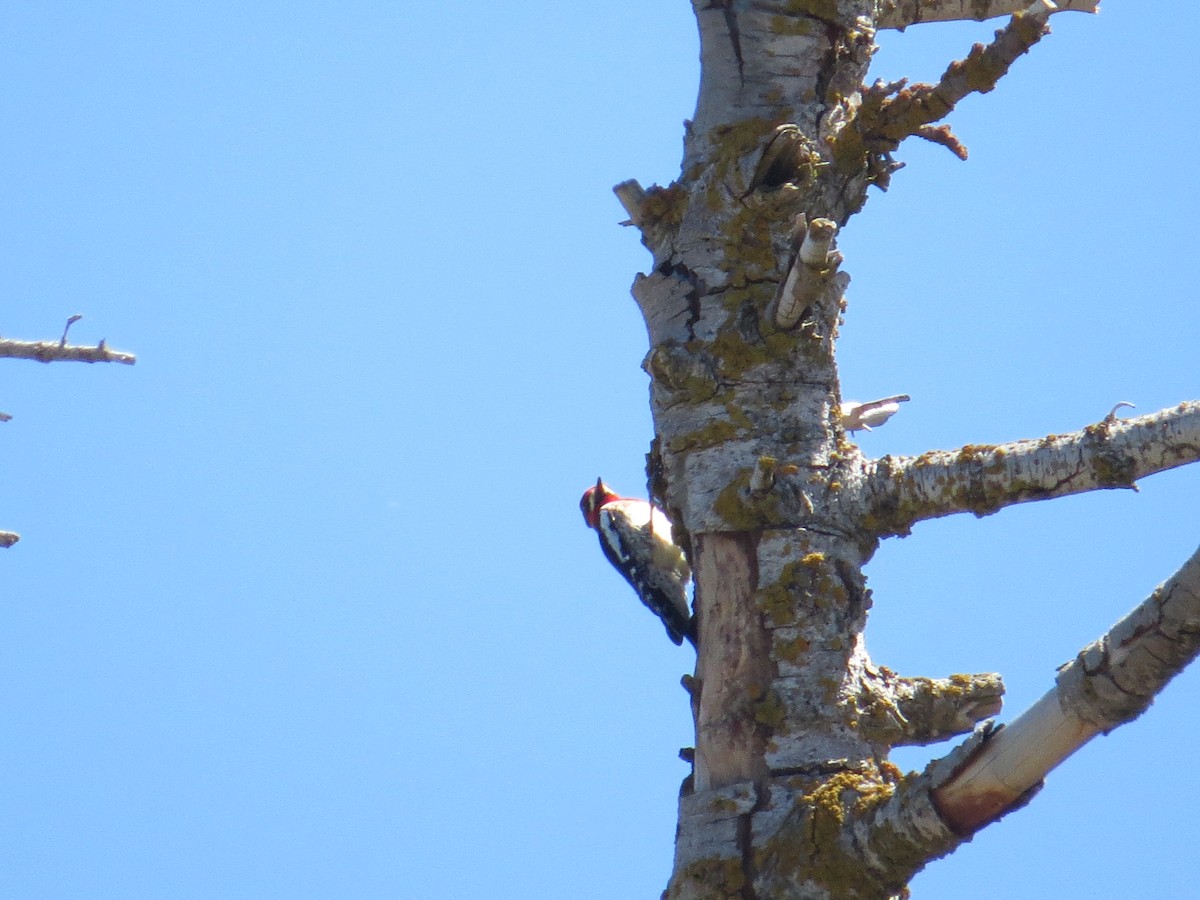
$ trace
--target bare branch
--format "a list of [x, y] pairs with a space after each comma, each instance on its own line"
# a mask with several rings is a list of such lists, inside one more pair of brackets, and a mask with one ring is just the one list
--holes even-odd
[[665, 188], [653, 184], [645, 190], [636, 179], [629, 179], [613, 187], [613, 191], [630, 218], [621, 224], [636, 226], [641, 232], [644, 245], [657, 256], [669, 245], [678, 228], [686, 201], [686, 193], [675, 184]]
[[918, 128], [912, 133], [916, 136], [928, 141], [944, 146], [961, 160], [966, 161], [969, 154], [967, 148], [952, 131], [949, 125], [925, 125]]
[[[1029, 0], [876, 0], [876, 27], [882, 29], [904, 29], [911, 25], [927, 22], [971, 20], [980, 21], [1005, 15], [1010, 15], [1027, 7]], [[1099, 7], [1099, 0], [1056, 0], [1054, 12], [1073, 11], [1096, 13]]]
[[19, 541], [20, 537], [17, 533], [5, 531], [0, 531], [0, 548], [6, 548], [10, 547]]
[[966, 764], [932, 794], [943, 819], [959, 834], [969, 834], [999, 817], [1040, 785], [1045, 775], [1095, 736], [1132, 721], [1150, 706], [1155, 696], [1200, 653], [1200, 550], [1169, 580], [1154, 591], [1151, 596], [1059, 671], [1056, 687], [1011, 724], [992, 733]]
[[975, 724], [1001, 712], [1004, 687], [1001, 677], [996, 673], [961, 674], [945, 679], [921, 677], [900, 677], [889, 669], [872, 667], [864, 681], [863, 707], [867, 715], [860, 719], [861, 728], [873, 741], [890, 746], [923, 745], [971, 731]]
[[628, 223], [640, 227], [641, 217], [640, 207], [645, 197], [645, 191], [636, 179], [629, 179], [614, 186], [613, 190], [622, 206], [630, 216]]
[[839, 282], [836, 277], [843, 257], [833, 246], [839, 227], [829, 219], [816, 218], [804, 225], [801, 231], [800, 244], [787, 276], [769, 314], [777, 326], [783, 329], [792, 328], [804, 320], [806, 312], [834, 286], [840, 296], [845, 287], [845, 280]]
[[920, 83], [909, 86], [904, 80], [891, 83], [878, 82], [863, 92], [863, 100], [857, 127], [866, 146], [876, 152], [893, 150], [908, 136], [917, 135], [944, 145], [965, 159], [965, 148], [948, 129], [930, 129], [928, 125], [943, 118], [953, 110], [958, 102], [973, 92], [986, 93], [992, 90], [1016, 60], [1048, 33], [1046, 23], [1050, 14], [1059, 8], [1047, 0], [1038, 0], [1026, 9], [1016, 12], [1006, 26], [996, 32], [994, 40], [989, 45], [975, 44], [965, 59], [952, 62], [937, 84]]
[[44, 341], [36, 342], [0, 339], [0, 358], [11, 358], [30, 359], [45, 363], [56, 361], [77, 361], [90, 363], [111, 362], [132, 365], [136, 362], [136, 355], [109, 349], [102, 339], [97, 346], [72, 345], [59, 341]]
[[917, 457], [886, 457], [868, 462], [866, 479], [859, 489], [868, 499], [867, 529], [878, 535], [906, 534], [914, 522], [969, 511], [983, 517], [1009, 505], [1108, 488], [1134, 488], [1137, 479], [1200, 459], [1200, 402], [1189, 402], [1155, 413], [1122, 421], [1111, 416], [1078, 432], [996, 445], [968, 445], [953, 451], [932, 451]]

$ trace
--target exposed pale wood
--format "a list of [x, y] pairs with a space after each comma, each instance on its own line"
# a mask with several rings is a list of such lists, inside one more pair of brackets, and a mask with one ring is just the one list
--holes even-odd
[[645, 196], [645, 191], [637, 180], [631, 179], [620, 183], [612, 189], [629, 216], [631, 224], [641, 226], [641, 206]]
[[1056, 686], [1011, 724], [992, 733], [961, 771], [934, 792], [934, 799], [943, 818], [960, 834], [970, 834], [1018, 804], [1054, 768], [1094, 737], [1140, 716], [1165, 685], [1200, 653], [1200, 550], [1174, 576], [1059, 673]]
[[824, 218], [815, 218], [803, 228], [801, 243], [770, 315], [778, 327], [788, 329], [796, 326], [816, 302], [821, 301], [832, 307], [839, 303], [847, 283], [846, 279], [836, 280], [837, 271], [842, 259], [841, 254], [834, 250], [834, 242], [838, 229], [836, 223]]
[[697, 536], [695, 548], [699, 642], [697, 676], [702, 690], [698, 709], [696, 758], [694, 779], [697, 792], [761, 778], [767, 772], [763, 757], [763, 740], [756, 722], [756, 709], [772, 679], [765, 629], [751, 597], [758, 585], [756, 551], [752, 538], [711, 534]]
[[941, 816], [957, 833], [968, 835], [995, 819], [1020, 802], [1026, 793], [1040, 785], [1046, 774], [1097, 733], [1099, 729], [1063, 712], [1056, 690], [1052, 690], [1009, 725], [994, 732], [969, 764], [952, 780], [933, 793]]

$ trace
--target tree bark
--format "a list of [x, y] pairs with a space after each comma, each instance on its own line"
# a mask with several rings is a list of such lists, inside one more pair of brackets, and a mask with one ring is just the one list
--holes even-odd
[[[955, 815], [976, 765], [1012, 743], [983, 720], [998, 713], [1004, 685], [995, 673], [907, 678], [872, 663], [862, 638], [872, 599], [861, 571], [883, 537], [904, 533], [918, 520], [963, 511], [986, 514], [1013, 503], [1100, 488], [1133, 486], [1135, 479], [1200, 457], [1200, 404], [1124, 421], [1110, 416], [1076, 434], [906, 458], [866, 459], [846, 436], [834, 353], [847, 283], [836, 234], [864, 204], [870, 186], [885, 188], [897, 167], [890, 154], [913, 134], [966, 154], [948, 127], [934, 125], [970, 92], [986, 92], [1045, 34], [1048, 16], [1067, 9], [1095, 11], [1095, 3], [932, 0], [693, 0], [700, 33], [702, 75], [695, 118], [687, 124], [681, 178], [663, 189], [625, 181], [616, 191], [654, 260], [632, 287], [649, 332], [648, 371], [656, 436], [648, 464], [652, 497], [668, 511], [693, 565], [700, 636], [696, 677], [689, 682], [696, 725], [695, 767], [682, 798], [670, 898], [876, 898], [902, 895], [911, 876], [996, 817], [1028, 800], [1047, 766], [979, 814]], [[876, 28], [1013, 13], [989, 45], [977, 45], [934, 84], [865, 84]], [[1057, 696], [1082, 736], [1121, 722], [1080, 699], [1075, 670], [1095, 676], [1099, 651], [1107, 675], [1120, 685], [1109, 642], [1062, 675]], [[892, 747], [933, 741], [977, 729], [965, 744], [918, 775], [903, 776], [887, 759]], [[1159, 643], [1145, 654], [1172, 659], [1172, 674], [1191, 658], [1190, 631], [1161, 607]], [[1170, 674], [1141, 670], [1137, 684], [1152, 696]]]

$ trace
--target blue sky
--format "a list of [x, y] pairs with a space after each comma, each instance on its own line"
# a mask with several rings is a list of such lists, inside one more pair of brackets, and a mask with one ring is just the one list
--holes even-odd
[[[683, 121], [694, 107], [698, 49], [689, 4], [172, 3], [17, 4], [1, 13], [0, 335], [56, 338], [68, 314], [83, 313], [71, 336], [138, 352], [137, 367], [0, 365], [0, 458], [7, 473], [0, 523], [24, 539], [0, 558], [0, 896], [28, 898], [229, 897], [614, 898], [658, 896], [669, 871], [682, 747], [692, 740], [680, 675], [691, 667], [605, 565], [577, 513], [578, 494], [597, 476], [637, 492], [649, 437], [643, 330], [627, 287], [648, 260], [609, 189], [625, 177], [666, 184], [678, 171]], [[1200, 27], [1193, 3], [1109, 1], [1100, 17], [1066, 14], [991, 96], [969, 98], [950, 120], [972, 153], [965, 165], [935, 145], [905, 145], [906, 169], [847, 227], [841, 245], [853, 280], [840, 358], [846, 397], [908, 392], [914, 399], [886, 428], [860, 438], [868, 454], [907, 453], [1080, 429], [1126, 399], [1144, 413], [1198, 396], [1194, 134], [1190, 60], [1169, 42]], [[1010, 718], [1049, 688], [1055, 668], [1138, 602], [1195, 549], [1198, 469], [1148, 478], [1139, 493], [1112, 492], [931, 523], [883, 546], [867, 571], [876, 600], [867, 640], [877, 661], [911, 676], [997, 670], [1006, 677]], [[1200, 737], [1189, 671], [1136, 723], [1092, 744], [1052, 775], [1038, 799], [916, 879], [916, 898], [1059, 898], [1087, 881], [1099, 896], [1185, 898], [1177, 861], [1192, 854], [1198, 789], [1178, 755]], [[931, 79], [996, 24], [929, 26], [886, 36], [874, 74]], [[916, 768], [941, 747], [897, 755]]]

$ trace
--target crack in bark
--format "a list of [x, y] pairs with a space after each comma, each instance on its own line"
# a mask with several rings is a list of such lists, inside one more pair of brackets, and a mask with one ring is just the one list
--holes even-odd
[[[815, 83], [816, 96], [820, 98], [823, 109], [818, 118], [818, 122], [825, 118], [829, 111], [829, 99], [828, 95], [829, 87], [834, 79], [838, 56], [839, 40], [843, 32], [835, 23], [813, 16], [812, 20], [823, 28], [830, 47], [822, 56], [821, 62]], [[821, 216], [827, 215], [822, 211]]]
[[688, 316], [686, 326], [689, 339], [695, 340], [695, 326], [701, 319], [701, 301], [703, 297], [717, 292], [706, 290], [707, 285], [689, 268], [685, 265], [680, 263], [672, 263], [668, 260], [656, 268], [656, 272], [666, 278], [674, 279], [687, 285], [688, 289], [684, 295], [687, 305], [686, 312]]
[[846, 591], [849, 601], [849, 610], [852, 620], [862, 617], [871, 606], [869, 594], [866, 588], [860, 572], [855, 570], [847, 561], [837, 557], [834, 561], [834, 568]]
[[766, 797], [769, 791], [769, 781], [755, 781], [755, 801], [750, 811], [739, 818], [737, 841], [742, 854], [742, 868], [744, 883], [741, 893], [742, 900], [759, 900], [754, 885], [756, 869], [754, 862], [753, 829], [753, 815], [766, 808]]
[[815, 778], [824, 778], [828, 776], [848, 771], [852, 772], [858, 770], [844, 761], [833, 761], [833, 762], [803, 766], [791, 766], [770, 768], [769, 772], [772, 778], [787, 778], [792, 777]]
[[721, 0], [721, 7], [736, 60], [740, 84], [745, 85], [744, 61], [741, 44], [739, 27], [737, 21], [737, 15], [733, 7], [735, 0]]

